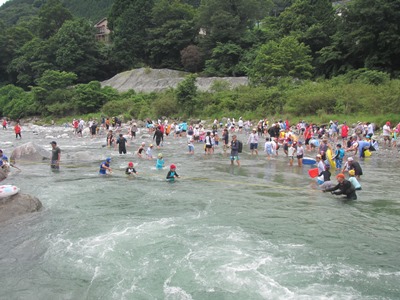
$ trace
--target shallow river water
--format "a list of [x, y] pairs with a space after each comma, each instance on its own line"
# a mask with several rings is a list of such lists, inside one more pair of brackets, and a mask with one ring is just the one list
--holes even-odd
[[[142, 140], [150, 144], [150, 138], [134, 141], [125, 156], [104, 147], [105, 137], [79, 139], [70, 134], [71, 138], [57, 139], [63, 154], [60, 173], [51, 172], [47, 162], [39, 163], [16, 162], [22, 171], [7, 178], [2, 184], [16, 184], [24, 192], [38, 197], [44, 205], [43, 211], [16, 218], [0, 225], [0, 299], [323, 299], [400, 299], [400, 241], [399, 158], [390, 161], [379, 154], [361, 162], [365, 174], [361, 181], [363, 188], [356, 201], [344, 202], [337, 196], [322, 193], [307, 174], [308, 167], [290, 167], [283, 155], [269, 161], [263, 157], [250, 157], [246, 144], [241, 159], [242, 167], [230, 167], [229, 159], [218, 148], [215, 155], [207, 157], [202, 154], [202, 145], [195, 145], [195, 156], [188, 155], [185, 139], [168, 138], [161, 150], [167, 165], [175, 163], [181, 179], [174, 183], [167, 183], [164, 179], [168, 170], [155, 170], [155, 161], [140, 160], [133, 154]], [[8, 156], [14, 147], [31, 140], [50, 151], [50, 138], [45, 136], [62, 134], [63, 127], [36, 133], [24, 127], [23, 140], [17, 142], [11, 130], [1, 132], [1, 146]], [[112, 157], [113, 176], [98, 177], [99, 164], [107, 155]], [[140, 176], [130, 180], [123, 174], [128, 161], [133, 161]], [[77, 160], [74, 155], [78, 151], [89, 153], [91, 157], [85, 161]]]

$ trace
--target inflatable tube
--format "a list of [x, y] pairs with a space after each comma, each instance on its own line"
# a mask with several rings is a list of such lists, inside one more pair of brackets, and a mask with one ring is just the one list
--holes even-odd
[[308, 169], [309, 176], [312, 178], [314, 178], [318, 176], [319, 175], [318, 172], [318, 168], [314, 168], [309, 170]]
[[302, 163], [305, 165], [312, 165], [316, 164], [316, 160], [313, 158], [307, 157], [303, 157]]
[[3, 198], [8, 197], [14, 195], [18, 193], [20, 189], [18, 187], [10, 185], [4, 185], [0, 186], [0, 198]]
[[336, 169], [336, 164], [332, 157], [333, 157], [332, 154], [331, 148], [330, 150], [329, 148], [326, 152], [326, 157], [330, 165], [331, 169]]
[[365, 158], [366, 157], [370, 157], [372, 153], [371, 154], [371, 150], [370, 152], [368, 149], [364, 151]]

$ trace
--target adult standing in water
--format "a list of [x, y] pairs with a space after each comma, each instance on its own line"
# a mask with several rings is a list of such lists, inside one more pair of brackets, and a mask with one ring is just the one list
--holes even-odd
[[61, 155], [61, 149], [58, 147], [56, 142], [54, 141], [52, 141], [51, 144], [52, 148], [51, 161], [51, 169], [55, 170], [59, 170], [59, 166]]
[[231, 150], [231, 154], [230, 158], [231, 162], [231, 165], [233, 165], [235, 160], [236, 160], [237, 165], [240, 166], [240, 162], [238, 154], [239, 148], [239, 143], [236, 135], [233, 135], [232, 137], [231, 146], [230, 144]]
[[16, 134], [16, 138], [17, 140], [19, 136], [20, 140], [22, 138], [21, 135], [21, 127], [19, 123], [20, 122], [17, 122], [14, 128], [15, 136]]

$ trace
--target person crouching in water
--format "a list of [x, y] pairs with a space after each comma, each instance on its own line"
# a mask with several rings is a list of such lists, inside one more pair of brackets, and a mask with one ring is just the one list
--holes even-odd
[[322, 191], [325, 192], [332, 192], [332, 194], [339, 195], [345, 195], [347, 200], [356, 200], [357, 198], [355, 187], [353, 185], [349, 180], [346, 180], [344, 174], [340, 173], [336, 177], [338, 181], [337, 185], [331, 188]]
[[173, 164], [171, 164], [170, 167], [170, 169], [168, 173], [167, 174], [166, 179], [171, 182], [175, 181], [175, 178], [180, 178], [180, 177], [176, 172], [176, 166]]
[[135, 170], [133, 162], [129, 162], [128, 165], [128, 166], [125, 171], [125, 174], [128, 175], [134, 175], [132, 174], [138, 175], [138, 172]]

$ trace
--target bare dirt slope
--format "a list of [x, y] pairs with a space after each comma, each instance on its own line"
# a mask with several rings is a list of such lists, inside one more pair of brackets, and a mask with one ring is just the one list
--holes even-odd
[[[159, 92], [171, 88], [176, 88], [177, 86], [189, 73], [166, 69], [156, 69], [140, 68], [120, 73], [108, 80], [102, 82], [102, 86], [110, 86], [121, 92], [127, 91], [132, 89], [138, 92]], [[248, 85], [248, 77], [199, 77], [197, 80], [197, 86], [200, 91], [209, 91], [215, 81], [227, 81], [231, 89], [241, 85]]]

